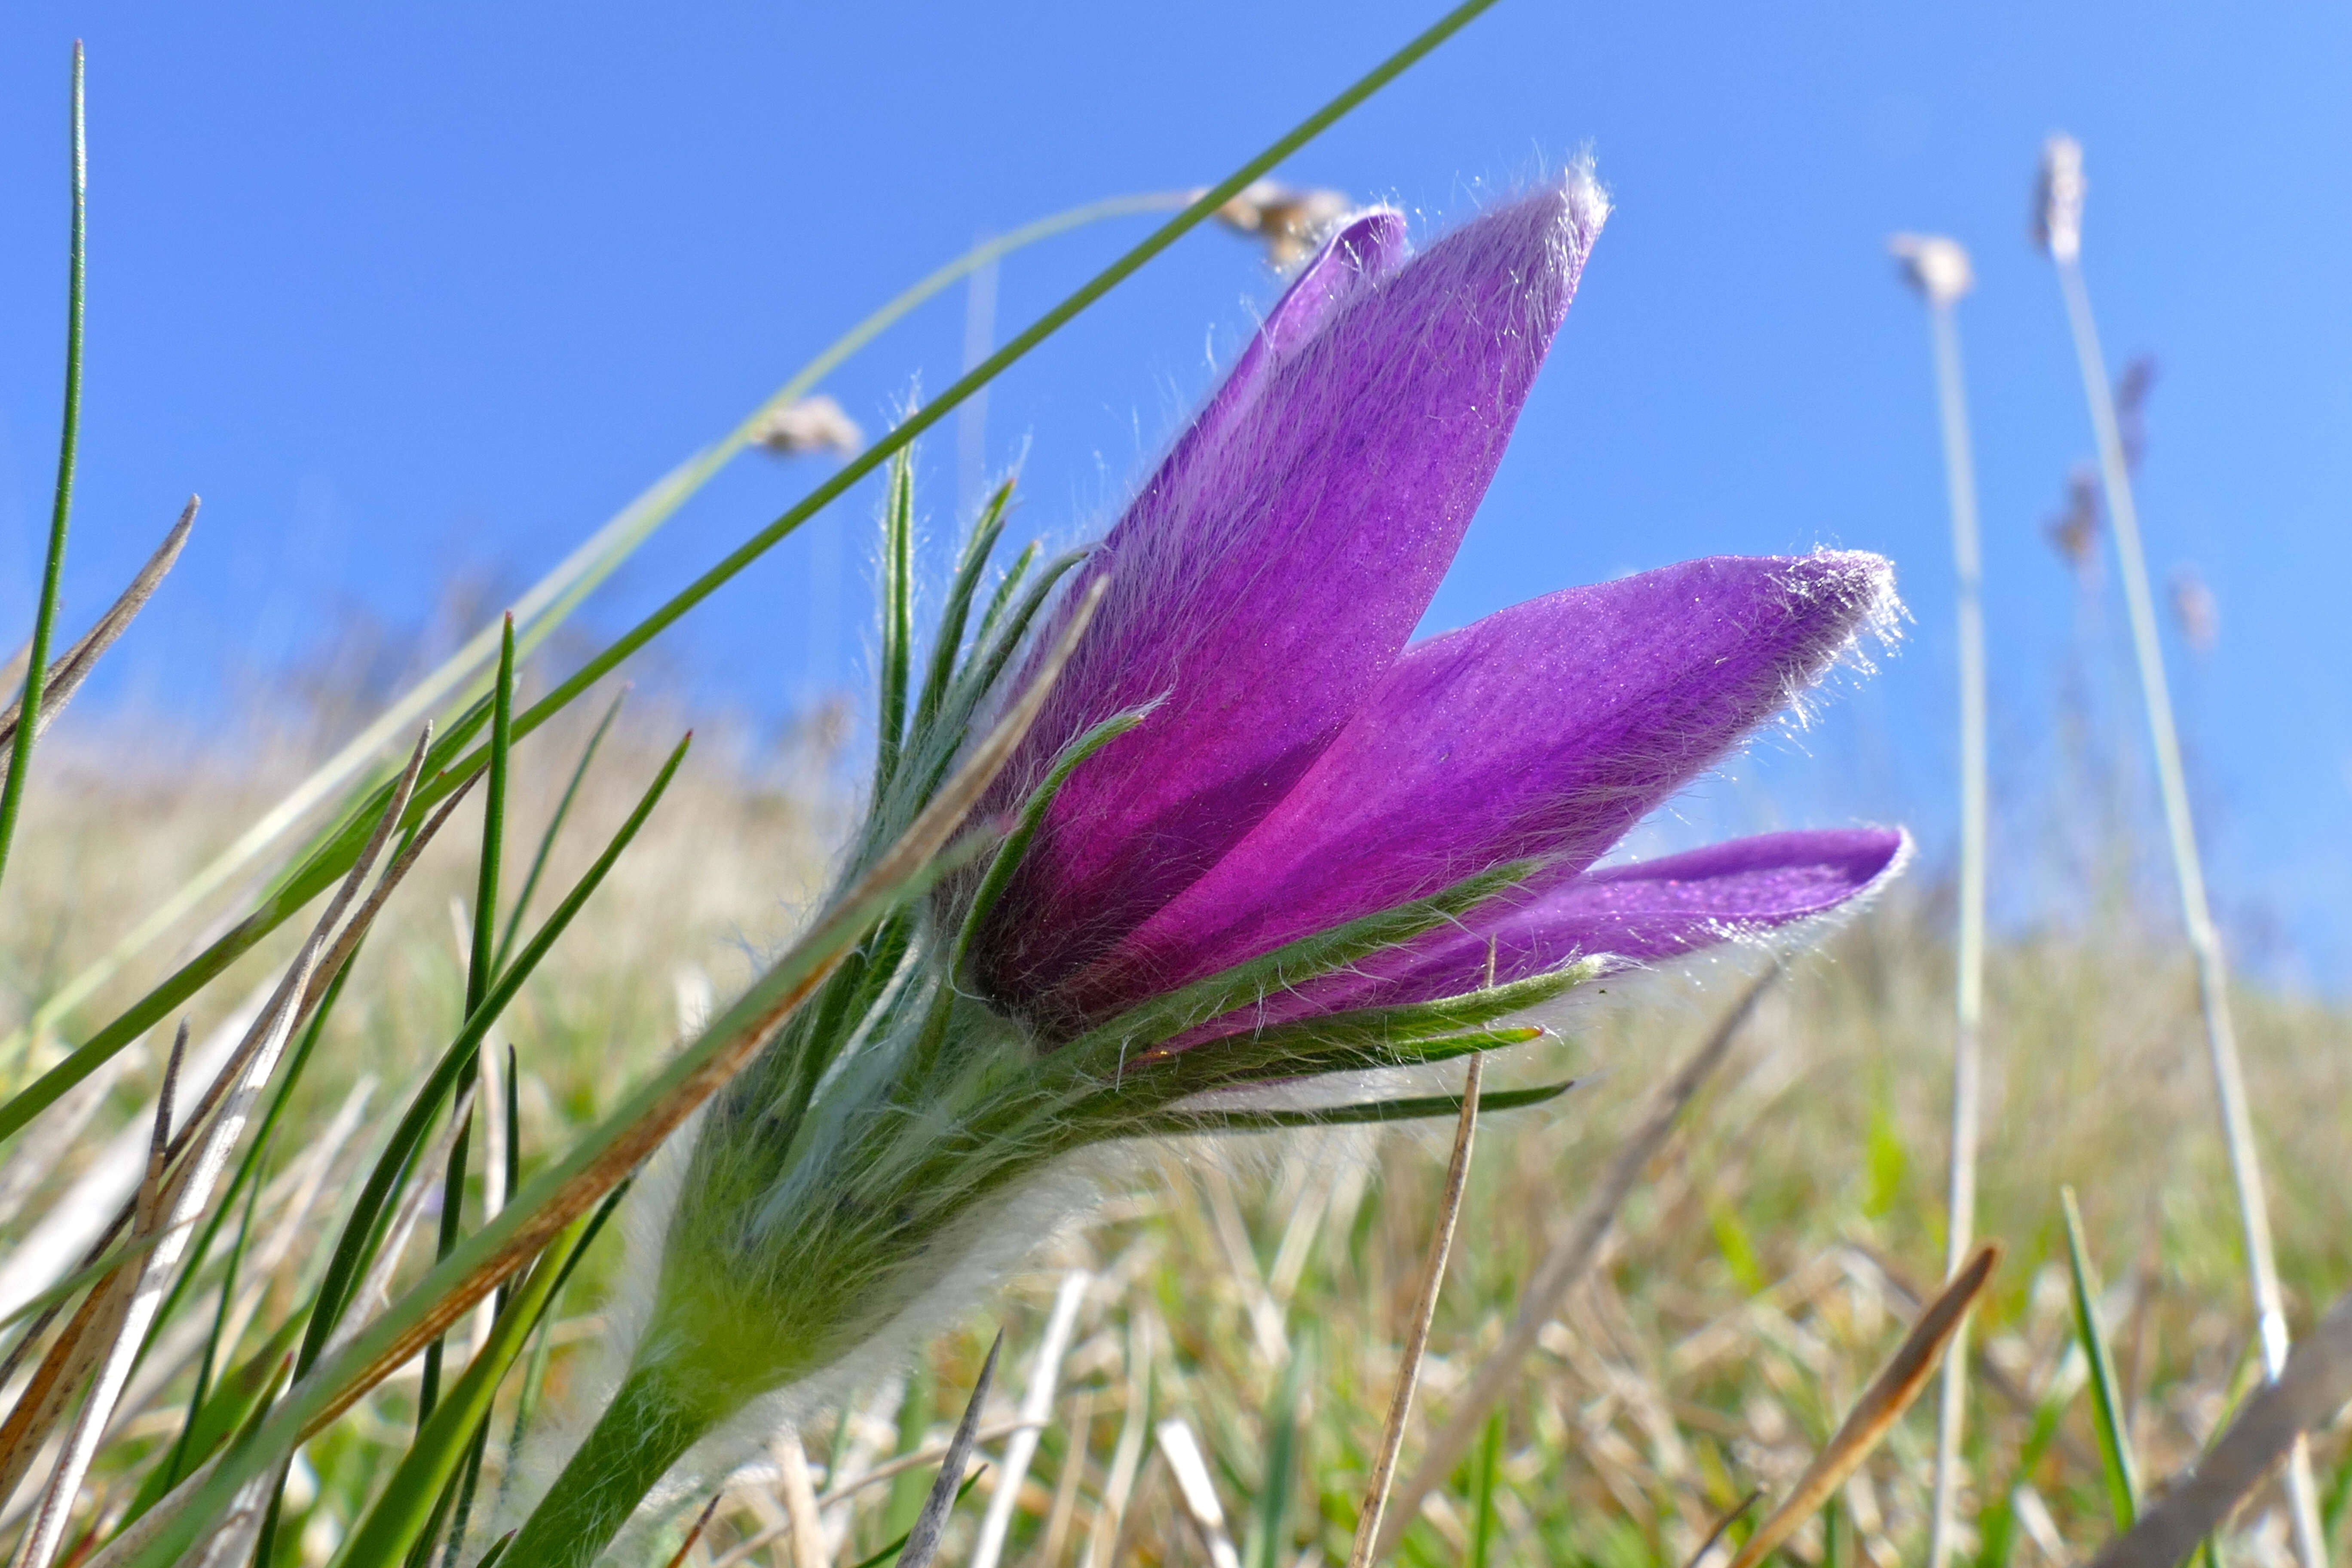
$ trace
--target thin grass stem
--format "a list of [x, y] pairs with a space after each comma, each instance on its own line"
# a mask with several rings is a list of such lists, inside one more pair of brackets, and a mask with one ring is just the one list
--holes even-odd
[[1457, 1130], [1424, 1275], [1417, 1298], [1380, 1448], [1372, 1470], [1349, 1562], [1349, 1568], [1370, 1568], [1381, 1536], [1381, 1523], [1408, 1421], [1465, 1193], [1474, 1146], [1483, 1075], [1484, 1056], [1472, 1055], [1465, 1078]]
[[85, 126], [85, 54], [82, 41], [76, 40], [72, 55], [69, 118], [70, 137], [68, 292], [65, 376], [58, 462], [42, 582], [26, 668], [25, 683], [7, 778], [0, 786], [0, 877], [4, 875], [28, 774], [42, 708], [41, 700], [60, 590], [77, 467], [80, 413], [86, 273], [87, 158]]
[[[2196, 833], [2135, 500], [2115, 399], [2080, 264], [2078, 210], [2063, 243], [2050, 246], [2096, 444], [2186, 935], [2195, 963], [2200, 1005], [2227, 1153], [2238, 1203], [2251, 1292], [2265, 1374], [2274, 1382], [2287, 1363], [2290, 1342], [2260, 1161], [2234, 1028], [2224, 947], [2211, 911]], [[2326, 1568], [2308, 1444], [2298, 1436], [2287, 1462], [2287, 1491], [2300, 1568]], [[2079, 201], [2079, 147], [2064, 143], [2076, 176], [2075, 199]]]
[[[1979, 1137], [1982, 1019], [1986, 940], [1988, 805], [1985, 635], [1981, 600], [1981, 554], [1975, 475], [1956, 305], [1970, 280], [1966, 255], [1955, 242], [1938, 237], [1906, 237], [1896, 243], [1927, 306], [1956, 574], [1958, 670], [1960, 847], [1947, 1226], [1946, 1275], [1958, 1272], [1973, 1243]], [[1969, 1370], [1964, 1321], [1941, 1368], [1927, 1568], [1948, 1568], [1952, 1553], [1960, 1452], [1965, 1428]]]

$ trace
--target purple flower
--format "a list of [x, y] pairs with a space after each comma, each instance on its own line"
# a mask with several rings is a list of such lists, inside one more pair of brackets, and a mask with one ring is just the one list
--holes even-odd
[[1867, 553], [1703, 560], [1527, 602], [1447, 636], [1406, 647], [1486, 487], [1606, 213], [1605, 197], [1581, 174], [1473, 221], [1407, 260], [1401, 217], [1382, 210], [1351, 222], [1303, 272], [1087, 568], [1111, 577], [1099, 615], [999, 792], [1006, 805], [1034, 785], [1070, 741], [1116, 712], [1149, 707], [1149, 718], [1073, 773], [973, 947], [972, 977], [986, 996], [1054, 1042], [1178, 986], [1508, 862], [1539, 861], [1537, 875], [1444, 931], [1268, 1000], [1258, 1019], [1455, 994], [1482, 984], [1491, 946], [1499, 981], [1524, 978], [1596, 953], [1652, 960], [1826, 912], [1880, 881], [1901, 857], [1905, 837], [1892, 829], [1772, 835], [1641, 866], [1591, 869], [1632, 826], [1797, 696], [1894, 606], [1891, 567]]

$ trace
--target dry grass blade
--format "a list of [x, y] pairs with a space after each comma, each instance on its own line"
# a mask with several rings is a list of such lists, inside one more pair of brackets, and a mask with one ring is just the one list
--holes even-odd
[[1751, 1489], [1741, 1500], [1719, 1518], [1707, 1535], [1687, 1561], [1685, 1568], [1697, 1568], [1733, 1526], [1752, 1509], [1764, 1494], [1764, 1489], [1760, 1486]]
[[177, 1139], [170, 1135], [172, 1092], [187, 1038], [184, 1024], [161, 1095], [148, 1171], [131, 1207], [133, 1239], [160, 1235], [160, 1242], [100, 1285], [55, 1344], [0, 1436], [0, 1483], [12, 1492], [44, 1435], [89, 1373], [93, 1378], [16, 1559], [18, 1568], [46, 1568], [61, 1544], [72, 1505], [112, 1416], [142, 1343], [253, 1107], [291, 1038], [328, 939], [382, 852], [416, 781], [429, 737], [422, 737], [377, 828], [265, 1007], [189, 1115]]
[[1782, 972], [1777, 967], [1753, 982], [1697, 1052], [1656, 1095], [1648, 1118], [1616, 1154], [1589, 1199], [1552, 1246], [1524, 1292], [1509, 1331], [1461, 1394], [1411, 1479], [1399, 1488], [1382, 1527], [1376, 1556], [1392, 1552], [1429, 1494], [1443, 1485], [1469, 1452], [1495, 1406], [1517, 1385], [1520, 1367], [1536, 1346], [1543, 1325], [1557, 1314], [1567, 1294], [1591, 1267], [1623, 1203], [1706, 1079], [1720, 1064], [1763, 994]]
[[788, 1430], [779, 1435], [776, 1445], [782, 1498], [787, 1510], [793, 1563], [824, 1565], [830, 1561], [805, 1450], [797, 1432]]
[[[161, 1232], [163, 1241], [135, 1264], [124, 1267], [96, 1292], [110, 1307], [107, 1332], [89, 1336], [88, 1343], [105, 1347], [55, 1469], [16, 1558], [16, 1568], [47, 1568], [63, 1543], [75, 1500], [100, 1445], [138, 1354], [251, 1111], [293, 1032], [298, 999], [313, 970], [327, 931], [323, 921], [292, 963], [263, 1020], [269, 1027], [240, 1066], [234, 1058], [213, 1087], [235, 1081], [187, 1157], [167, 1171], [170, 1089], [161, 1094], [153, 1155], [139, 1200], [137, 1235]], [[175, 1071], [186, 1039], [184, 1026], [172, 1058]], [[195, 1133], [201, 1112], [182, 1137]]]
[[[175, 563], [190, 533], [200, 500], [192, 496], [173, 529], [121, 595], [92, 627], [68, 652], [49, 667], [43, 683], [37, 734], [47, 729], [99, 660], [118, 638], [144, 606]], [[21, 714], [21, 697], [0, 711], [0, 745], [12, 740]], [[6, 764], [0, 761], [0, 778], [5, 778]]]
[[1197, 1439], [1190, 1425], [1180, 1417], [1161, 1421], [1156, 1428], [1158, 1446], [1176, 1480], [1181, 1501], [1198, 1530], [1214, 1568], [1240, 1568], [1239, 1559], [1226, 1529], [1223, 1511]]
[[1029, 685], [891, 849], [702, 1037], [522, 1189], [503, 1212], [473, 1234], [337, 1356], [322, 1358], [284, 1399], [232, 1464], [224, 1466], [189, 1509], [190, 1519], [163, 1535], [137, 1561], [159, 1568], [237, 1487], [330, 1423], [540, 1252], [569, 1225], [602, 1199], [744, 1066], [786, 1017], [822, 983], [877, 919], [950, 867], [950, 843], [1031, 725], [1108, 586], [1107, 575], [1092, 584]]
[[991, 1386], [1003, 1347], [1003, 1332], [999, 1329], [933, 1486], [899, 1555], [898, 1568], [926, 1568], [936, 1552], [957, 1498], [974, 1445], [979, 1417]]
[[1752, 1568], [1797, 1530], [1861, 1466], [1923, 1389], [1989, 1279], [2001, 1251], [1998, 1243], [1987, 1243], [1924, 1311], [1885, 1369], [1862, 1395], [1846, 1419], [1800, 1478], [1789, 1498], [1760, 1525], [1733, 1561], [1729, 1568]]
[[721, 1492], [714, 1494], [698, 1515], [674, 1554], [668, 1561], [667, 1568], [682, 1568], [688, 1558], [707, 1530], [725, 1493]]
[[[329, 942], [393, 834], [413, 794], [429, 748], [433, 727], [425, 726], [367, 844], [318, 920], [295, 964], [188, 1119], [172, 1148], [174, 1167], [184, 1166], [185, 1152], [199, 1137], [208, 1137], [207, 1125], [233, 1085], [249, 1077], [248, 1068], [271, 1032], [289, 1037], [333, 975], [320, 960], [330, 954], [346, 960], [366, 927], [356, 919], [340, 942]], [[362, 915], [371, 920], [390, 892], [391, 877], [362, 907]], [[415, 856], [404, 855], [392, 870], [404, 873]], [[426, 841], [421, 832], [413, 849]]]
[[[448, 816], [446, 809], [427, 821], [328, 951], [326, 960], [310, 967], [311, 984], [301, 990], [302, 1002], [289, 1032], [308, 1019], [334, 973], [348, 958], [389, 895]], [[200, 1133], [228, 1086], [251, 1061], [285, 996], [284, 982], [255, 1013], [236, 1047], [215, 1073], [205, 1095], [186, 1119], [166, 1158], [177, 1169], [189, 1142]], [[380, 852], [415, 786], [431, 734], [429, 726], [418, 743], [370, 843], [321, 918], [304, 951], [310, 952], [340, 916]], [[77, 1268], [86, 1270], [97, 1265], [135, 1220], [135, 1196], [121, 1207], [84, 1252]], [[0, 1376], [5, 1376], [25, 1349], [45, 1331], [61, 1308], [48, 1307], [20, 1336], [16, 1347], [0, 1365]], [[11, 1432], [25, 1407], [23, 1402], [0, 1430], [0, 1499], [13, 1485], [5, 1457], [13, 1453]], [[69, 1340], [78, 1331], [70, 1324], [66, 1334]]]
[[1435, 1310], [1443, 1284], [1470, 1166], [1483, 1077], [1484, 1055], [1470, 1056], [1459, 1119], [1435, 1230], [1403, 1352], [1382, 1438], [1367, 1490], [1349, 1562], [1350, 1568], [1367, 1568], [1373, 1560]]
[[[348, 1342], [388, 1304], [390, 1285], [427, 1204], [437, 1190], [429, 1180], [411, 1181], [367, 1272], [354, 1290], [344, 1321], [327, 1343], [330, 1355]], [[437, 1163], [445, 1163], [458, 1134], [467, 1124], [478, 1089], [470, 1083], [459, 1092], [445, 1126], [413, 1164], [414, 1171], [425, 1172]]]
[[2166, 1568], [2184, 1561], [2223, 1523], [2239, 1502], [2290, 1456], [2304, 1434], [2325, 1424], [2352, 1398], [2352, 1293], [2339, 1299], [2309, 1336], [2295, 1345], [2280, 1377], [2256, 1393], [2189, 1480], [2179, 1485], [2094, 1560], [2093, 1568]]
[[1072, 1269], [1064, 1278], [1043, 1338], [1020, 1412], [1024, 1426], [1008, 1445], [998, 1481], [970, 1561], [971, 1568], [995, 1568], [1007, 1539], [1022, 1486], [1037, 1448], [1041, 1428], [1051, 1413], [1061, 1368], [1091, 1276], [1085, 1269]]

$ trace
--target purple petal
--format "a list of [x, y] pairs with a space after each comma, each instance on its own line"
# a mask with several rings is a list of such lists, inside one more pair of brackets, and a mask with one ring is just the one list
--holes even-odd
[[1218, 860], [1289, 791], [1385, 674], [1426, 606], [1493, 473], [1519, 408], [1563, 314], [1606, 205], [1585, 177], [1477, 218], [1395, 270], [1383, 271], [1394, 231], [1385, 224], [1360, 226], [1367, 249], [1349, 262], [1319, 261], [1275, 312], [1237, 388], [1223, 394], [1110, 534], [1091, 570], [1109, 573], [1111, 584], [1096, 622], [1000, 790], [1000, 805], [1026, 791], [1067, 739], [1110, 714], [1161, 699], [1150, 721], [1093, 758], [1066, 786], [976, 953], [978, 976], [991, 996], [1019, 1009], [1129, 931]]
[[1822, 552], [1801, 558], [1709, 558], [1525, 603], [1412, 649], [1279, 806], [1209, 872], [1069, 986], [1069, 1007], [1097, 1016], [1310, 933], [1423, 895], [1510, 859], [1546, 858], [1565, 876], [1592, 863], [1643, 816], [1816, 679], [1864, 624], [1888, 614], [1892, 569], [1873, 554]]
[[1358, 969], [1273, 997], [1249, 1016], [1227, 1015], [1174, 1043], [1180, 1048], [1254, 1027], [1353, 1008], [1423, 1002], [1471, 992], [1486, 984], [1491, 949], [1496, 982], [1506, 984], [1556, 970], [1580, 958], [1605, 954], [1632, 963], [1660, 961], [1731, 940], [1752, 939], [1836, 910], [1876, 891], [1899, 872], [1908, 855], [1909, 838], [1899, 829], [1863, 828], [1784, 832], [1738, 839], [1654, 860], [1584, 871], [1475, 910], [1460, 926], [1370, 961]]

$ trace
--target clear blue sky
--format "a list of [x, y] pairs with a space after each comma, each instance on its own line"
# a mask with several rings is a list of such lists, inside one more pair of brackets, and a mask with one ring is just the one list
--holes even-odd
[[[94, 614], [193, 489], [207, 499], [197, 544], [93, 699], [217, 713], [252, 670], [284, 669], [362, 611], [397, 626], [422, 622], [457, 564], [525, 584], [658, 472], [722, 430], [838, 330], [978, 236], [1102, 195], [1208, 182], [1433, 16], [1403, 0], [1263, 5], [105, 6], [20, 0], [0, 21], [0, 617], [24, 618], [53, 459], [62, 289], [62, 128], [68, 41], [90, 45], [92, 274], [83, 491], [68, 578], [73, 608]], [[2351, 21], [2338, 5], [1587, 6], [1507, 1], [1293, 162], [1289, 178], [1397, 200], [1432, 226], [1588, 144], [1619, 205], [1515, 446], [1431, 624], [1455, 624], [1538, 590], [1706, 552], [1862, 546], [1895, 556], [1916, 621], [1905, 651], [1809, 739], [1810, 759], [1779, 746], [1692, 809], [1696, 826], [1744, 826], [1763, 815], [1914, 821], [1934, 865], [1949, 852], [1950, 569], [1923, 323], [1883, 253], [1892, 229], [1948, 231], [1974, 251], [1981, 287], [1963, 309], [1988, 529], [1998, 790], [2020, 803], [2051, 776], [2051, 708], [2077, 616], [2075, 590], [2039, 533], [2089, 441], [2052, 279], [2024, 235], [2039, 141], [2062, 126], [2087, 143], [2092, 186], [2086, 266], [2112, 354], [2161, 359], [2141, 501], [2158, 571], [2194, 561], [2221, 599], [2225, 630], [2210, 658], [2175, 652], [2227, 910], [2264, 963], [2341, 982], [2352, 970], [2347, 865], [2352, 744], [2344, 634], [2352, 417]], [[1102, 518], [1275, 286], [1242, 242], [1204, 231], [1081, 321], [996, 389], [986, 434], [992, 465], [1025, 453], [1024, 526], [1067, 535]], [[871, 501], [862, 497], [751, 574], [663, 645], [664, 668], [711, 698], [772, 716], [862, 668], [862, 600], [810, 623], [835, 581], [858, 587]], [[708, 493], [591, 607], [590, 624], [615, 629], [798, 496], [824, 468], [751, 458]], [[872, 430], [912, 388], [944, 386], [961, 360], [962, 298], [952, 295], [871, 349], [829, 387]], [[1142, 231], [1130, 220], [1022, 254], [1003, 276], [999, 324], [1022, 323]], [[2022, 806], [2003, 822], [2009, 915], [2037, 908], [2042, 847]], [[952, 521], [953, 439], [928, 454], [932, 521]]]

